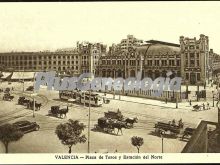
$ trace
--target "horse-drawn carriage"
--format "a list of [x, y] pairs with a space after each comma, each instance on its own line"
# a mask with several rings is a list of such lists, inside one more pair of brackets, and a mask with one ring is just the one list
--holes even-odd
[[113, 119], [104, 117], [102, 117], [98, 119], [98, 124], [95, 124], [94, 129], [98, 131], [109, 133], [113, 133], [114, 132], [115, 134], [115, 128], [118, 129], [117, 136], [120, 130], [122, 135], [123, 134], [122, 132], [122, 128], [126, 128], [126, 123], [122, 121], [118, 121], [117, 119]]
[[180, 130], [184, 127], [180, 125], [174, 125], [170, 123], [159, 122], [158, 121], [156, 125], [155, 123], [155, 133], [158, 133], [156, 134], [161, 135], [162, 132], [166, 132], [164, 133], [170, 132], [170, 135], [177, 137], [178, 134], [180, 134]]
[[[33, 111], [34, 107], [34, 101], [31, 101], [31, 99], [27, 105], [27, 107], [28, 109], [32, 109]], [[35, 100], [35, 110], [40, 110], [40, 109], [42, 105], [42, 103], [37, 103]]]
[[3, 97], [3, 100], [8, 101], [12, 101], [14, 98], [15, 97], [9, 94], [11, 93], [5, 93]]
[[112, 111], [104, 112], [104, 116], [107, 118], [114, 119], [121, 121], [122, 121], [124, 117], [123, 116], [121, 112], [121, 111], [118, 110], [117, 112]]
[[30, 100], [25, 98], [26, 97], [21, 96], [20, 98], [19, 96], [18, 103], [20, 105], [25, 105], [29, 104]]
[[[18, 104], [21, 105], [27, 106], [28, 109], [32, 109], [33, 111], [34, 107], [34, 101], [32, 100], [26, 99], [25, 97], [21, 96], [20, 96], [18, 100]], [[35, 110], [40, 110], [40, 109], [42, 105], [42, 103], [38, 103], [35, 101]]]
[[101, 131], [103, 131], [108, 133], [112, 133], [114, 131], [114, 127], [113, 129], [112, 125], [110, 121], [112, 120], [110, 120], [105, 117], [102, 117], [98, 119], [98, 124], [97, 124], [94, 126], [96, 130]]
[[202, 110], [202, 106], [197, 104], [193, 106], [193, 110], [195, 111], [199, 111]]
[[60, 110], [60, 106], [51, 106], [51, 110], [49, 110], [49, 115], [55, 116], [56, 117], [60, 117], [60, 118], [64, 115], [65, 118], [66, 116], [66, 115], [68, 112], [68, 105], [66, 109], [65, 108], [61, 109]]

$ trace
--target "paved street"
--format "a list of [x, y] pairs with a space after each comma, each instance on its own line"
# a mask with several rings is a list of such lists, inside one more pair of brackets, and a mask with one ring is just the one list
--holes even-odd
[[[121, 96], [121, 100], [118, 100], [119, 96], [116, 95], [115, 101], [110, 93], [106, 96], [111, 99], [110, 104], [105, 104], [101, 107], [91, 107], [91, 129], [92, 129], [97, 122], [97, 119], [104, 116], [104, 112], [107, 112], [108, 110], [115, 111], [119, 108], [122, 113], [125, 117], [138, 117], [138, 123], [134, 123], [134, 128], [130, 129], [123, 129], [123, 134], [118, 136], [95, 131], [91, 130], [91, 138], [90, 152], [100, 152], [101, 150], [105, 150], [109, 152], [114, 152], [117, 148], [117, 152], [137, 152], [136, 148], [132, 146], [130, 138], [133, 136], [139, 136], [144, 138], [144, 145], [141, 147], [140, 152], [153, 153], [160, 153], [162, 144], [161, 141], [161, 137], [150, 134], [154, 129], [154, 124], [159, 121], [167, 122], [173, 119], [177, 121], [182, 117], [185, 126], [196, 127], [201, 120], [217, 121], [217, 108], [210, 107], [212, 108], [210, 110], [198, 111], [199, 112], [192, 111], [192, 106], [187, 102], [178, 103], [180, 108], [176, 109], [176, 103], [166, 103], [162, 101], [140, 98], [124, 96]], [[67, 146], [62, 145], [55, 133], [55, 129], [58, 124], [66, 121], [71, 118], [71, 119], [78, 120], [88, 126], [88, 107], [84, 107], [83, 105], [72, 104], [65, 102], [61, 102], [57, 91], [47, 91], [45, 87], [41, 89], [36, 97], [37, 102], [41, 102], [43, 105], [40, 111], [35, 111], [35, 118], [32, 117], [34, 111], [24, 108], [26, 107], [17, 104], [17, 100], [20, 95], [22, 95], [22, 84], [14, 83], [10, 86], [14, 86], [15, 90], [14, 92], [15, 98], [12, 102], [2, 100], [3, 93], [1, 93], [0, 124], [8, 123], [12, 123], [18, 120], [24, 120], [36, 121], [40, 126], [40, 130], [26, 134], [24, 136], [21, 140], [10, 144], [9, 149], [10, 153], [67, 153], [68, 149]], [[180, 139], [164, 138], [164, 152], [170, 153], [177, 152], [181, 152], [186, 143], [185, 141], [181, 141]], [[59, 105], [64, 107], [68, 105], [70, 106], [69, 113], [67, 114], [67, 118], [63, 119], [48, 116], [48, 111], [52, 105]], [[87, 143], [83, 144], [78, 144], [73, 147], [73, 152], [82, 153], [87, 153]], [[208, 97], [205, 103], [208, 102], [212, 105], [212, 98]], [[0, 152], [4, 153], [4, 148], [1, 142], [0, 145]], [[8, 84], [1, 84], [1, 87], [5, 88]], [[87, 137], [88, 127], [87, 127], [84, 132]], [[25, 88], [31, 84], [30, 82], [25, 84]], [[212, 88], [207, 87], [207, 91], [212, 91]], [[205, 101], [201, 100], [198, 104], [201, 104]], [[198, 103], [192, 102], [193, 105]]]

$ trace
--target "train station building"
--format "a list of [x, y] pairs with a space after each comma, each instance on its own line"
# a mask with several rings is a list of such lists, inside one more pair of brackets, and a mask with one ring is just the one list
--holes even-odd
[[136, 38], [132, 35], [128, 35], [126, 39], [122, 39], [120, 43], [111, 45], [107, 52], [107, 46], [101, 43], [77, 42], [77, 46], [75, 48], [67, 49], [62, 49], [52, 52], [47, 51], [35, 52], [10, 52], [0, 53], [0, 62], [1, 70], [15, 72], [25, 72], [54, 71], [61, 73], [67, 73], [73, 76], [78, 76], [83, 73], [88, 72], [93, 72], [95, 76], [116, 78], [121, 76], [125, 79], [129, 77], [136, 77], [138, 72], [142, 72], [142, 77], [151, 77], [153, 80], [160, 76], [165, 77], [168, 71], [172, 72], [171, 78], [176, 76], [180, 77], [184, 80], [183, 83], [191, 85], [203, 85], [208, 82], [207, 80], [214, 79], [215, 75], [220, 71], [220, 56], [211, 49], [209, 47], [209, 37], [202, 34], [197, 38], [191, 38], [180, 36], [178, 44], [154, 40], [144, 41]]

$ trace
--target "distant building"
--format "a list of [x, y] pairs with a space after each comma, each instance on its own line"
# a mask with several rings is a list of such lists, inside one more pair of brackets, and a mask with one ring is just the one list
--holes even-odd
[[95, 70], [98, 64], [99, 58], [104, 54], [106, 54], [107, 48], [107, 46], [100, 43], [95, 43], [83, 42], [81, 43], [77, 42], [77, 51], [81, 57], [81, 69], [82, 73], [90, 72], [95, 73]]
[[46, 51], [40, 52], [16, 52], [0, 53], [0, 67], [6, 71], [28, 71], [32, 72], [41, 71], [51, 71], [64, 72], [73, 75], [79, 75], [86, 72], [93, 72], [96, 76], [109, 77], [115, 78], [120, 77], [126, 78], [131, 77], [136, 77], [138, 72], [142, 72], [142, 77], [150, 77], [154, 79], [161, 76], [165, 78], [168, 71], [172, 71], [171, 78], [177, 76], [181, 76], [183, 80], [183, 83], [187, 84], [198, 85], [205, 84], [207, 80], [212, 79], [220, 72], [220, 56], [213, 51], [213, 49], [209, 49], [209, 37], [201, 34], [199, 39], [180, 36], [178, 44], [154, 40], [144, 41], [136, 38], [132, 35], [127, 35], [127, 39], [122, 39], [119, 44], [113, 44], [109, 47], [109, 51], [107, 51], [107, 46], [101, 43], [77, 42], [77, 47], [59, 49], [53, 52]]
[[58, 51], [54, 52], [16, 52], [4, 53], [0, 53], [0, 65], [4, 66], [4, 70], [19, 71], [48, 71], [69, 72], [73, 74], [78, 75], [81, 73], [80, 63], [81, 63], [80, 55], [78, 52], [74, 51], [70, 52], [61, 51]]
[[201, 34], [199, 39], [194, 38], [190, 39], [191, 38], [180, 36], [180, 44], [177, 44], [154, 40], [146, 41], [146, 44], [139, 44], [128, 48], [128, 51], [124, 51], [117, 45], [113, 45], [109, 50], [110, 52], [105, 56], [100, 57], [99, 64], [96, 72], [98, 76], [109, 77], [107, 76], [118, 77], [135, 77], [139, 71], [142, 73], [142, 77], [150, 77], [154, 79], [161, 76], [165, 78], [168, 71], [172, 71], [171, 78], [177, 76], [182, 77], [184, 83], [195, 85], [205, 84], [207, 79], [211, 79], [220, 67], [220, 56], [209, 49], [209, 41], [207, 36]]

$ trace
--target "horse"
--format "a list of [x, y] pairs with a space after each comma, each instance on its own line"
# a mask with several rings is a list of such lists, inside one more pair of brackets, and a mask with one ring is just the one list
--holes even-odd
[[26, 105], [30, 103], [30, 100], [26, 99], [25, 98], [22, 102], [23, 105]]
[[114, 122], [110, 125], [113, 127], [115, 133], [115, 128], [118, 129], [117, 136], [120, 130], [121, 131], [121, 135], [123, 135], [122, 130], [122, 128], [126, 128], [126, 123], [125, 122], [118, 121]]
[[8, 98], [11, 102], [14, 98], [14, 96], [8, 96]]
[[60, 109], [58, 112], [58, 113], [60, 116], [61, 119], [61, 116], [65, 115], [65, 118], [67, 113], [68, 113], [68, 110], [69, 112], [68, 105], [66, 109]]
[[42, 103], [35, 103], [35, 106], [37, 110], [40, 110], [40, 108], [42, 105]]
[[134, 118], [128, 118], [125, 120], [126, 124], [127, 127], [128, 123], [132, 128], [133, 126], [133, 124], [138, 122], [138, 118], [136, 117]]

